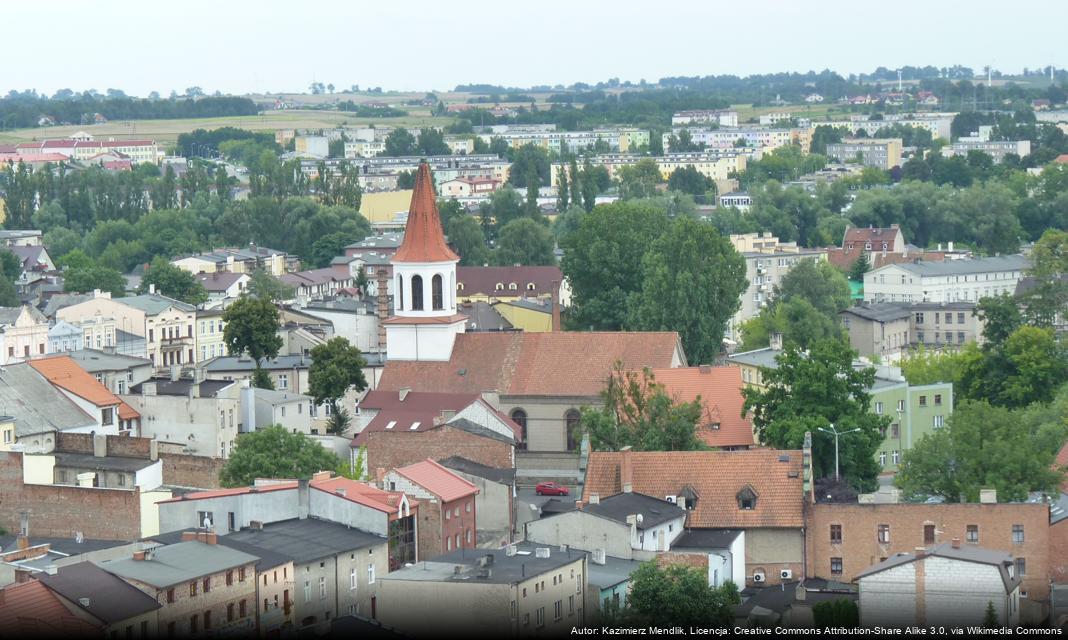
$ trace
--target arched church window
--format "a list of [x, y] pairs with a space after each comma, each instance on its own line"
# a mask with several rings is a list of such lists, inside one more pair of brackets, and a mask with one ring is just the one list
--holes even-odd
[[411, 277], [412, 296], [412, 311], [423, 311], [423, 281], [421, 276], [416, 275]]
[[404, 280], [402, 275], [398, 275], [397, 292], [398, 299], [398, 303], [397, 310], [403, 310], [404, 306], [404, 286], [403, 284]]
[[443, 279], [441, 274], [435, 274], [432, 279], [432, 306], [433, 310], [442, 310], [444, 305], [443, 296]]

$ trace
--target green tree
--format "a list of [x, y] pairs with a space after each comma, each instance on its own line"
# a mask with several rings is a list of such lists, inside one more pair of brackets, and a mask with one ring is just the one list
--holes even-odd
[[489, 251], [481, 225], [475, 218], [467, 215], [461, 215], [451, 219], [445, 226], [450, 243], [461, 257], [460, 264], [464, 266], [481, 266], [487, 264], [489, 260]]
[[137, 291], [141, 294], [147, 293], [153, 285], [156, 292], [162, 295], [193, 305], [198, 305], [208, 301], [208, 295], [206, 290], [193, 274], [173, 265], [165, 257], [157, 256], [151, 263], [144, 275]]
[[16, 280], [21, 276], [23, 269], [21, 259], [8, 249], [0, 249], [0, 276], [12, 281]]
[[1024, 501], [1030, 491], [1051, 491], [1063, 480], [1063, 473], [1052, 468], [1056, 453], [1068, 437], [1068, 392], [1061, 390], [1051, 404], [1015, 409], [995, 406], [984, 400], [966, 400], [958, 402], [944, 427], [924, 436], [910, 449], [905, 451], [895, 482], [909, 497], [939, 496], [950, 502], [978, 502], [980, 489], [993, 488], [997, 490], [999, 501]]
[[629, 609], [626, 613], [628, 622], [636, 626], [641, 626], [728, 627], [734, 624], [734, 607], [741, 602], [737, 587], [732, 582], [719, 587], [710, 587], [706, 570], [679, 564], [670, 564], [661, 568], [654, 560], [642, 564], [631, 576], [631, 591], [627, 598]]
[[405, 127], [399, 127], [389, 133], [384, 142], [384, 151], [381, 153], [386, 156], [408, 156], [417, 154], [418, 147], [416, 138]]
[[554, 239], [547, 226], [528, 218], [523, 218], [511, 221], [500, 229], [497, 247], [493, 254], [494, 262], [499, 265], [554, 265], [556, 261], [554, 253]]
[[265, 299], [274, 302], [291, 299], [294, 295], [294, 288], [280, 281], [262, 268], [257, 268], [250, 273], [250, 280], [246, 292], [252, 297]]
[[623, 326], [627, 311], [625, 302], [630, 295], [642, 290], [642, 258], [649, 245], [660, 236], [668, 225], [668, 219], [663, 210], [648, 203], [614, 203], [598, 207], [584, 216], [577, 229], [562, 239], [564, 251], [561, 268], [572, 289], [572, 306], [569, 313], [569, 324], [578, 329], [603, 330], [620, 330]]
[[118, 270], [92, 265], [84, 267], [71, 268], [64, 272], [64, 291], [68, 292], [91, 293], [97, 289], [108, 292], [115, 298], [121, 297], [126, 294], [126, 280]]
[[1025, 322], [1016, 299], [1011, 294], [1005, 293], [1000, 295], [985, 297], [979, 300], [974, 312], [983, 322], [983, 338], [988, 349], [999, 347]]
[[6, 277], [0, 276], [0, 307], [13, 307], [21, 305], [18, 295], [13, 282]]
[[870, 390], [874, 382], [874, 369], [853, 369], [855, 352], [840, 340], [821, 340], [812, 344], [807, 354], [797, 347], [788, 347], [777, 357], [778, 367], [761, 369], [765, 389], [753, 387], [744, 389], [744, 412], [752, 412], [753, 425], [762, 444], [782, 449], [800, 449], [806, 433], [812, 434], [813, 466], [818, 477], [834, 476], [835, 470], [835, 438], [824, 430], [831, 424], [840, 432], [858, 430], [839, 437], [841, 473], [853, 486], [863, 490], [873, 490], [879, 469], [873, 456], [882, 439], [881, 430], [889, 426], [890, 418], [870, 413]]
[[531, 180], [536, 180], [538, 184], [547, 184], [550, 180], [551, 166], [548, 151], [543, 147], [530, 143], [515, 150], [512, 155], [512, 164], [509, 174], [509, 181], [514, 187], [519, 189], [526, 188]]
[[333, 259], [344, 254], [344, 248], [348, 245], [363, 240], [366, 236], [348, 231], [337, 231], [323, 236], [313, 242], [311, 249], [311, 264], [316, 268], [328, 267]]
[[866, 252], [862, 252], [854, 262], [849, 271], [849, 280], [857, 282], [863, 282], [864, 276], [867, 272], [871, 270], [871, 265]]
[[628, 297], [627, 329], [644, 331], [678, 331], [689, 359], [694, 362], [711, 363], [720, 352], [727, 323], [740, 306], [740, 297], [747, 285], [745, 261], [726, 238], [720, 235], [712, 225], [687, 218], [677, 218], [663, 235], [654, 241], [642, 259], [640, 291]]
[[280, 425], [273, 425], [256, 431], [240, 435], [228, 459], [220, 472], [220, 481], [224, 487], [239, 487], [250, 486], [258, 477], [307, 479], [319, 471], [334, 470], [338, 464], [338, 457], [304, 434], [290, 432]]
[[505, 226], [514, 220], [518, 219], [524, 215], [523, 201], [516, 190], [510, 185], [506, 185], [491, 194], [489, 202], [490, 209], [498, 233]]
[[813, 623], [815, 628], [854, 628], [859, 626], [859, 609], [855, 601], [847, 598], [840, 598], [833, 600], [827, 600], [817, 603], [812, 607]]
[[705, 445], [697, 436], [697, 429], [703, 410], [700, 400], [677, 404], [661, 384], [657, 383], [651, 370], [647, 368], [640, 373], [623, 369], [621, 363], [617, 363], [601, 394], [604, 404], [602, 409], [582, 408], [580, 423], [583, 432], [589, 434], [591, 447], [596, 450], [620, 450], [627, 445], [638, 451], [677, 451], [706, 449]]
[[840, 338], [842, 334], [838, 314], [850, 304], [850, 291], [848, 282], [842, 273], [826, 261], [800, 260], [782, 279], [775, 287], [771, 303], [756, 317], [746, 322], [742, 328], [744, 349], [754, 349], [767, 346], [772, 333], [782, 334], [784, 345], [795, 345], [805, 349], [814, 341], [831, 338]]
[[441, 222], [444, 229], [448, 229], [450, 223], [452, 219], [467, 215], [467, 211], [459, 201], [453, 198], [444, 198], [437, 201], [437, 205]]
[[331, 433], [342, 435], [347, 426], [347, 412], [339, 406], [338, 400], [352, 387], [358, 394], [368, 387], [363, 371], [367, 364], [358, 348], [352, 345], [344, 337], [335, 337], [311, 349], [312, 364], [309, 369], [309, 392], [318, 404], [328, 403], [332, 407]]
[[653, 159], [645, 158], [632, 165], [620, 167], [617, 172], [620, 196], [623, 200], [652, 197], [657, 193], [657, 187], [663, 180], [659, 167]]
[[569, 190], [567, 172], [565, 166], [567, 166], [562, 164], [558, 169], [557, 174], [557, 212], [561, 214], [568, 208], [569, 202]]
[[995, 607], [992, 601], [988, 601], [988, 604], [985, 610], [982, 627], [989, 629], [997, 629], [1001, 627], [1000, 625]]
[[814, 154], [826, 155], [826, 145], [832, 143], [840, 143], [842, 140], [842, 134], [840, 128], [824, 125], [815, 127], [813, 131], [810, 152]]
[[423, 128], [418, 135], [417, 148], [422, 155], [429, 156], [451, 155], [451, 149], [445, 141], [442, 131], [432, 128]]
[[233, 355], [248, 354], [255, 362], [253, 384], [258, 387], [264, 384], [264, 378], [270, 379], [262, 368], [263, 359], [276, 357], [282, 346], [282, 338], [278, 335], [279, 323], [279, 313], [274, 303], [268, 298], [246, 296], [241, 297], [228, 307], [223, 314], [225, 325], [223, 338], [228, 352]]
[[710, 178], [699, 172], [694, 165], [688, 165], [685, 167], [680, 167], [675, 169], [670, 175], [668, 181], [668, 189], [678, 191], [696, 196], [703, 195], [710, 192], [715, 193], [715, 182]]

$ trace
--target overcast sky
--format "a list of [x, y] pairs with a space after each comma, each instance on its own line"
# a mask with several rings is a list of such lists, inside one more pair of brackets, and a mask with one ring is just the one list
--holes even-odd
[[1068, 22], [1068, 3], [1063, 0], [973, 0], [959, 3], [940, 0], [696, 0], [689, 2], [614, 0], [467, 1], [463, 0], [181, 0], [173, 3], [159, 0], [0, 0], [4, 59], [0, 66], [0, 92], [33, 88], [50, 94], [62, 87], [76, 90], [118, 88], [137, 95], [197, 86], [226, 93], [304, 91], [312, 81], [400, 90], [449, 89], [460, 83], [488, 83], [515, 86], [601, 81], [613, 77], [634, 81], [679, 75], [738, 74], [831, 69], [843, 74], [870, 72], [878, 66], [965, 64], [978, 70], [988, 63], [1007, 73], [1047, 65], [1068, 65], [1063, 29]]

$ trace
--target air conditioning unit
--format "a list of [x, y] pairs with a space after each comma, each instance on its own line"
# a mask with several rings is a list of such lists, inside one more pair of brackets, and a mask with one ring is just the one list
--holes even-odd
[[753, 575], [753, 583], [764, 583], [766, 579], [765, 573], [761, 572], [755, 572]]
[[783, 580], [790, 580], [792, 577], [792, 571], [789, 569], [782, 569], [780, 572], [780, 578]]

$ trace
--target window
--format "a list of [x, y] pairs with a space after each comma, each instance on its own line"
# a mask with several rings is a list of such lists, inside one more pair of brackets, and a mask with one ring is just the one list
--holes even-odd
[[905, 409], [905, 402], [902, 398], [897, 401], [897, 411], [902, 413]]
[[211, 629], [212, 620], [211, 615], [211, 611], [204, 611], [203, 615], [204, 629], [206, 630]]
[[879, 455], [879, 462], [880, 466], [885, 466], [886, 464], [887, 459], [887, 455], [885, 451], [881, 451]]
[[472, 542], [473, 535], [472, 534], [472, 529], [467, 527], [466, 532], [466, 540], [467, 544], [471, 544]]
[[1021, 544], [1025, 542], [1024, 527], [1022, 524], [1013, 524], [1012, 527], [1012, 540], [1013, 544]]
[[545, 620], [545, 611], [544, 607], [540, 607], [536, 612], [536, 626], [540, 627], [544, 626]]
[[573, 615], [575, 612], [575, 596], [570, 594], [569, 599], [569, 615]]
[[175, 601], [175, 591], [173, 587], [167, 590], [167, 603], [172, 605]]
[[443, 280], [441, 274], [435, 274], [432, 279], [432, 306], [433, 310], [441, 310], [444, 308], [443, 293]]
[[942, 428], [944, 425], [944, 416], [940, 415], [933, 416], [933, 424], [934, 428]]
[[966, 538], [967, 542], [972, 543], [979, 543], [979, 529], [978, 525], [967, 525], [966, 532]]
[[226, 575], [225, 584], [228, 586], [232, 586], [233, 582], [233, 571], [227, 571]]
[[104, 408], [101, 413], [101, 424], [106, 426], [114, 424], [114, 408]]
[[843, 575], [843, 559], [840, 557], [832, 557], [830, 560], [830, 570], [832, 575]]
[[962, 311], [957, 314], [957, 323], [960, 324], [964, 324], [965, 322], [965, 315]]
[[830, 527], [830, 540], [832, 544], [842, 544], [842, 526], [839, 524], [831, 524]]
[[239, 603], [239, 617], [243, 618], [247, 616], [247, 609], [246, 600], [242, 599]]
[[465, 505], [465, 510], [467, 513], [471, 513], [472, 509], [472, 505], [473, 501], [467, 501]]
[[404, 309], [404, 298], [403, 294], [404, 290], [403, 283], [403, 276], [398, 275], [398, 280], [397, 287], [398, 295], [399, 299], [397, 308], [400, 310]]
[[1021, 577], [1026, 575], [1026, 562], [1025, 558], [1016, 558], [1015, 561], [1016, 576]]
[[238, 576], [239, 582], [244, 582], [246, 578], [246, 570], [244, 567], [240, 567], [238, 571]]
[[895, 423], [894, 423], [892, 424], [891, 425], [891, 437], [896, 438], [900, 437], [899, 436], [899, 424]]
[[527, 614], [524, 614], [523, 625], [525, 626], [529, 626], [530, 624], [530, 617], [529, 613], [525, 613]]
[[309, 580], [305, 580], [304, 585], [304, 594], [305, 602], [310, 602], [311, 598], [311, 588]]
[[423, 284], [422, 277], [418, 275], [411, 277], [412, 297], [412, 310], [419, 311], [423, 311]]
[[919, 398], [919, 404], [922, 408], [922, 406], [927, 406], [927, 396], [922, 394]]
[[879, 544], [888, 544], [890, 541], [890, 525], [886, 524], [878, 524], [877, 540]]
[[894, 465], [896, 465], [900, 463], [900, 451], [896, 450], [892, 451], [892, 461]]
[[325, 577], [319, 577], [319, 598], [326, 598], [326, 581]]
[[191, 634], [196, 634], [199, 630], [199, 617], [195, 614], [190, 617], [190, 621], [189, 625]]
[[883, 404], [880, 400], [875, 403], [875, 413], [879, 415], [883, 414]]
[[554, 604], [554, 620], [559, 620], [563, 617], [562, 613], [563, 609], [562, 604], [562, 600], [557, 600]]
[[934, 397], [934, 404], [939, 407], [942, 403], [942, 395], [937, 393]]
[[233, 622], [235, 615], [235, 607], [233, 603], [229, 603], [227, 606], [227, 622]]
[[350, 590], [357, 590], [357, 568], [350, 568]]
[[736, 496], [740, 510], [754, 510], [757, 498], [755, 491], [751, 487], [747, 485]]
[[278, 377], [278, 389], [283, 390], [288, 389], [288, 374], [279, 374]]
[[191, 598], [197, 596], [198, 590], [198, 586], [196, 581], [189, 582], [189, 594]]
[[923, 531], [924, 533], [924, 544], [929, 545], [935, 543], [936, 528], [934, 524], [924, 525]]
[[210, 577], [206, 577], [203, 581], [203, 591], [205, 594], [210, 592], [211, 586], [211, 581]]
[[916, 312], [918, 313], [915, 313], [915, 322], [918, 324], [923, 324], [924, 322], [924, 313], [920, 312]]
[[375, 584], [375, 566], [372, 564], [368, 566], [368, 584]]
[[[448, 509], [446, 510], [445, 511], [445, 520], [450, 520], [452, 511]], [[392, 482], [391, 485], [392, 487]]]

